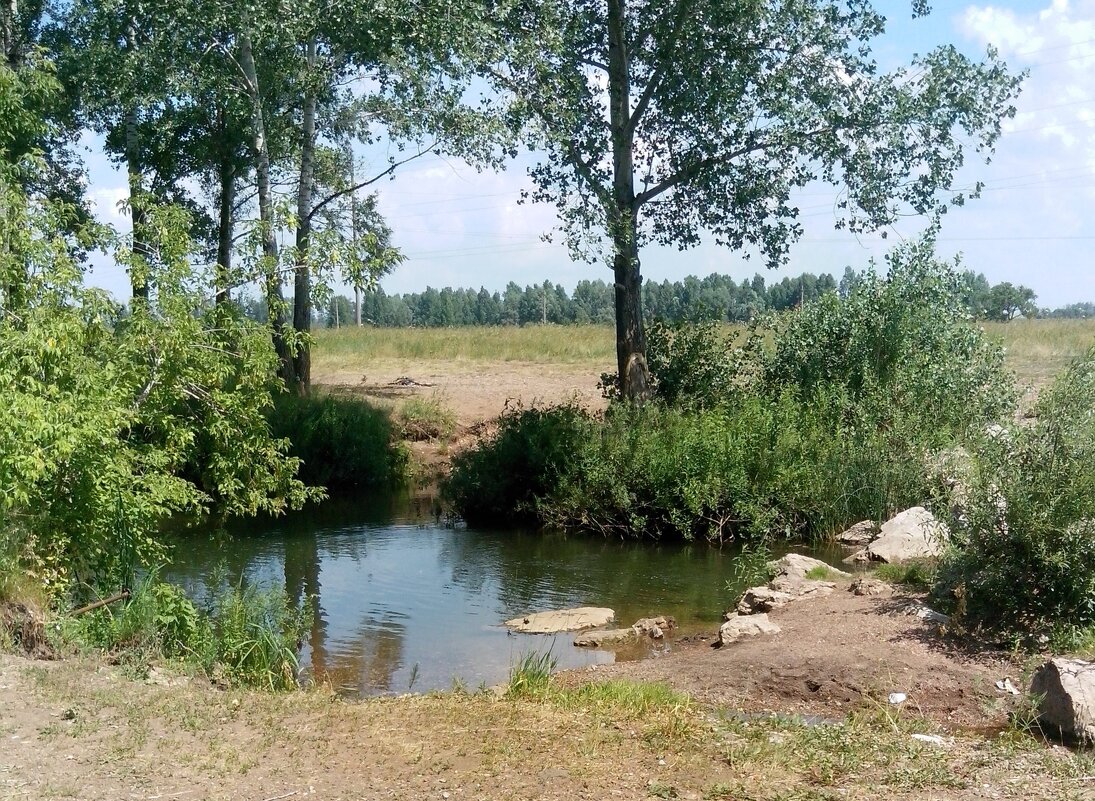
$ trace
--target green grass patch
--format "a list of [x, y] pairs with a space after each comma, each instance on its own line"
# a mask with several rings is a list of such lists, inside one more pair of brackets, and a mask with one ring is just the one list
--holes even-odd
[[457, 421], [455, 413], [445, 405], [442, 397], [436, 394], [427, 397], [413, 397], [403, 402], [396, 415], [401, 437], [406, 440], [419, 441], [450, 440], [456, 431]]

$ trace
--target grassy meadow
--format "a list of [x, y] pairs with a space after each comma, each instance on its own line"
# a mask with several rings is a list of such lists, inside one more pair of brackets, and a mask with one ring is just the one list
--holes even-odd
[[[314, 366], [318, 374], [334, 373], [342, 370], [364, 370], [369, 364], [387, 361], [438, 361], [480, 363], [516, 362], [578, 366], [585, 365], [598, 369], [615, 361], [614, 333], [610, 327], [594, 325], [558, 326], [537, 326], [519, 327], [468, 327], [437, 329], [417, 328], [391, 329], [366, 327], [317, 330]], [[1001, 339], [1007, 351], [1008, 362], [1023, 384], [1042, 385], [1054, 377], [1074, 358], [1080, 355], [1095, 342], [1095, 320], [1035, 320], [983, 324], [988, 333]], [[740, 326], [727, 326], [728, 331], [740, 331]]]

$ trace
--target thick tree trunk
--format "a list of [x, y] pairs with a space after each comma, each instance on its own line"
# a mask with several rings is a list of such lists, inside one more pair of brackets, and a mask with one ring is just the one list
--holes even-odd
[[[310, 345], [308, 338], [311, 328], [312, 314], [311, 286], [308, 254], [312, 229], [311, 216], [315, 166], [314, 161], [316, 126], [316, 93], [309, 87], [303, 99], [301, 162], [297, 198], [296, 262], [294, 273], [294, 305], [293, 324], [296, 332], [303, 335], [294, 358], [294, 368], [296, 379], [295, 390], [300, 394], [307, 394], [310, 387]], [[311, 79], [316, 59], [316, 44], [313, 40], [308, 43], [306, 57]]]
[[234, 232], [234, 211], [236, 188], [235, 166], [230, 155], [227, 151], [223, 154], [219, 172], [220, 185], [219, 198], [218, 240], [216, 279], [216, 304], [228, 303], [230, 299], [232, 248]]
[[354, 289], [355, 305], [355, 323], [356, 327], [361, 327], [362, 323], [361, 312], [361, 288], [355, 285]]
[[634, 402], [641, 402], [650, 396], [650, 374], [646, 358], [646, 343], [642, 308], [640, 263], [635, 245], [634, 217], [632, 219], [631, 235], [616, 242], [613, 268], [614, 272], [616, 335], [617, 355], [621, 397]]
[[650, 395], [650, 376], [646, 358], [646, 345], [641, 302], [641, 278], [637, 239], [637, 211], [634, 187], [633, 145], [634, 133], [630, 124], [630, 68], [626, 34], [626, 0], [608, 0], [609, 90], [609, 110], [613, 157], [613, 208], [608, 214], [614, 248], [614, 271], [618, 372], [621, 397], [633, 402], [642, 402]]
[[281, 376], [286, 385], [291, 387], [295, 385], [294, 361], [283, 331], [288, 322], [281, 278], [278, 272], [278, 246], [274, 227], [272, 191], [270, 181], [270, 166], [269, 151], [265, 131], [263, 109], [250, 31], [246, 31], [240, 36], [240, 55], [239, 62], [247, 84], [246, 88], [252, 104], [252, 137], [256, 163], [256, 174], [265, 267], [265, 288], [268, 312], [268, 322], [271, 327], [273, 343], [281, 366]]

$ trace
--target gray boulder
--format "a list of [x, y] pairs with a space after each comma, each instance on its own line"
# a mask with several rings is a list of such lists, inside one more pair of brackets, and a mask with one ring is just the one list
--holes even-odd
[[892, 585], [878, 579], [866, 577], [860, 577], [853, 581], [849, 589], [854, 595], [859, 596], [891, 595], [893, 591]]
[[865, 520], [855, 524], [840, 534], [837, 539], [840, 544], [845, 546], [858, 547], [866, 546], [876, 538], [879, 532], [879, 526], [873, 521], [869, 520]]
[[732, 615], [719, 629], [719, 644], [725, 646], [743, 639], [757, 636], [778, 634], [781, 630], [778, 626], [770, 621], [766, 613], [746, 615]]
[[934, 558], [941, 556], [949, 536], [948, 528], [923, 507], [913, 507], [893, 517], [882, 526], [879, 536], [861, 551], [844, 561], [849, 562], [879, 562], [897, 564], [917, 559]]
[[1030, 690], [1032, 695], [1040, 698], [1038, 709], [1040, 726], [1048, 733], [1066, 740], [1087, 743], [1095, 743], [1095, 663], [1077, 659], [1055, 658], [1043, 664], [1033, 676]]
[[665, 636], [665, 632], [676, 628], [677, 624], [675, 618], [668, 616], [659, 616], [651, 618], [644, 618], [640, 619], [633, 624], [631, 628], [635, 635], [640, 636], [648, 636], [654, 639], [661, 639]]
[[525, 633], [554, 633], [583, 630], [603, 626], [614, 621], [615, 615], [613, 609], [593, 607], [580, 607], [569, 609], [539, 612], [506, 621], [505, 625], [513, 630]]

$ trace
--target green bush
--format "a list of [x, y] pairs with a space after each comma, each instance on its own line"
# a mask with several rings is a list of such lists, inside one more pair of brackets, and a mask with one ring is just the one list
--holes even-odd
[[563, 405], [545, 408], [516, 406], [507, 408], [500, 417], [496, 433], [480, 446], [458, 454], [453, 458], [451, 475], [443, 486], [443, 494], [465, 520], [474, 524], [520, 523], [535, 522], [542, 519], [541, 502], [555, 493], [562, 483], [573, 475], [586, 447], [597, 437], [597, 421], [574, 401]]
[[406, 475], [408, 458], [405, 450], [396, 443], [395, 432], [389, 413], [355, 397], [325, 394], [315, 394], [307, 396], [282, 395], [276, 401], [269, 421], [274, 434], [290, 441], [290, 454], [301, 460], [300, 475], [305, 482], [330, 488], [373, 487], [392, 486], [401, 483]]
[[1065, 640], [1095, 625], [1095, 469], [1095, 352], [1095, 347], [1075, 363], [1042, 395], [1035, 408], [1036, 421], [1028, 427], [992, 430], [976, 447], [964, 512], [955, 533], [955, 544], [941, 573], [941, 590], [958, 593], [971, 624], [1018, 633], [1051, 631]]
[[839, 394], [816, 395], [806, 402], [789, 390], [774, 403], [761, 398], [744, 398], [737, 406], [699, 411], [669, 409], [655, 404], [640, 408], [617, 407], [607, 417], [598, 436], [579, 443], [569, 463], [573, 467], [538, 504], [542, 519], [552, 525], [629, 536], [720, 539], [748, 537], [822, 537], [842, 529], [849, 521], [880, 517], [901, 506], [921, 502], [930, 490], [918, 455], [892, 456], [873, 428], [862, 430], [843, 418]]
[[832, 294], [771, 320], [771, 337], [753, 336], [741, 369], [758, 373], [760, 389], [774, 395], [789, 385], [807, 393], [821, 386], [840, 387], [860, 414], [872, 416], [880, 427], [890, 426], [897, 417], [919, 424], [919, 440], [938, 444], [1001, 419], [1014, 410], [1017, 397], [1014, 378], [1004, 367], [1004, 349], [969, 322], [969, 313], [962, 296], [963, 280], [955, 266], [935, 261], [930, 240], [906, 244], [889, 253], [887, 276], [866, 273], [845, 299]]
[[888, 437], [900, 435], [861, 425], [845, 414], [845, 402], [840, 392], [816, 393], [806, 402], [789, 389], [774, 403], [760, 397], [743, 397], [738, 405], [702, 410], [680, 410], [653, 403], [640, 408], [615, 405], [601, 422], [575, 406], [514, 411], [506, 415], [495, 438], [457, 457], [445, 493], [468, 522], [534, 522], [628, 537], [725, 539], [736, 537], [821, 537], [840, 530], [850, 521], [881, 517], [902, 506], [923, 502], [930, 490], [921, 453], [890, 450]]

